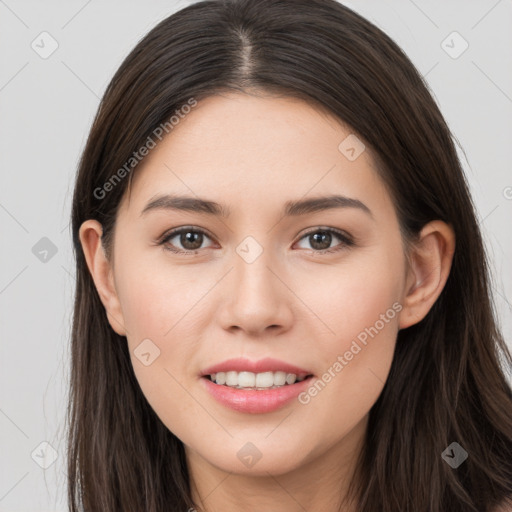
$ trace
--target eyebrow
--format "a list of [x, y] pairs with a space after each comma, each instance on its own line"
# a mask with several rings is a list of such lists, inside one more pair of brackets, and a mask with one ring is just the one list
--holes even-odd
[[[167, 194], [154, 197], [144, 208], [141, 213], [141, 217], [151, 211], [160, 210], [167, 210], [188, 211], [226, 218], [230, 216], [230, 209], [214, 201], [197, 197], [170, 195]], [[306, 199], [287, 201], [284, 207], [284, 216], [298, 216], [321, 211], [337, 208], [354, 208], [359, 209], [373, 218], [371, 210], [363, 203], [360, 200], [340, 195], [331, 195]]]

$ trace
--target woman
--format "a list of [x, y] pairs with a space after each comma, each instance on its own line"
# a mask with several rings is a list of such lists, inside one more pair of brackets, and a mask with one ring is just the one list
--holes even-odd
[[368, 21], [333, 0], [226, 0], [195, 3], [164, 20], [146, 36], [123, 62], [104, 95], [80, 163], [73, 204], [72, 223], [77, 265], [77, 283], [72, 342], [72, 381], [69, 417], [69, 510], [136, 511], [234, 510], [403, 511], [505, 511], [512, 501], [512, 392], [504, 374], [512, 360], [493, 316], [484, 247], [468, 189], [448, 127], [420, 75], [398, 46]]

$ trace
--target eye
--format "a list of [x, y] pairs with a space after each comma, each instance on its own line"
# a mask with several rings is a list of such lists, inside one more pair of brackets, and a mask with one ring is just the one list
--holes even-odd
[[[181, 228], [175, 229], [165, 234], [158, 244], [163, 246], [167, 250], [177, 253], [187, 254], [190, 253], [196, 253], [199, 249], [203, 249], [208, 247], [202, 247], [205, 239], [210, 239], [209, 235], [204, 230], [193, 227], [183, 227]], [[182, 248], [176, 247], [176, 243], [182, 246]], [[176, 239], [177, 240], [171, 244], [172, 239]]]
[[[184, 254], [196, 254], [201, 249], [212, 247], [212, 245], [204, 247], [205, 239], [211, 240], [211, 237], [202, 229], [195, 227], [181, 227], [164, 234], [158, 243], [165, 249], [175, 253]], [[300, 238], [299, 243], [303, 240], [310, 244], [310, 247], [301, 247], [310, 250], [316, 254], [331, 253], [343, 250], [355, 244], [350, 236], [340, 231], [333, 228], [316, 228]], [[332, 248], [331, 244], [337, 238], [340, 242]]]
[[[333, 228], [314, 228], [316, 229], [311, 231], [302, 237], [299, 242], [303, 240], [310, 244], [310, 247], [304, 247], [313, 251], [318, 254], [329, 253], [340, 251], [354, 245], [354, 242], [350, 236], [340, 231]], [[331, 248], [331, 244], [335, 238], [342, 242]]]

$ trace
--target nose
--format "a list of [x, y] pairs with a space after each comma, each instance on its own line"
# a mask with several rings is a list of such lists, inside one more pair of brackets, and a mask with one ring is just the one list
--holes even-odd
[[287, 286], [285, 277], [280, 274], [279, 268], [274, 259], [271, 263], [265, 250], [258, 258], [250, 264], [236, 254], [234, 256], [234, 267], [225, 283], [222, 293], [227, 298], [222, 304], [219, 314], [219, 318], [223, 328], [231, 332], [242, 331], [251, 336], [260, 336], [271, 332], [275, 334], [288, 330], [292, 324], [293, 317], [292, 306], [293, 294]]

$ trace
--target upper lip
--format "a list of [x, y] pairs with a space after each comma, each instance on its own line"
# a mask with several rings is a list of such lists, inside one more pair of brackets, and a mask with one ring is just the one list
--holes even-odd
[[201, 376], [210, 375], [214, 373], [232, 371], [240, 372], [245, 371], [256, 373], [261, 373], [270, 371], [274, 372], [281, 371], [294, 374], [298, 376], [304, 376], [312, 375], [312, 372], [291, 364], [272, 358], [266, 358], [254, 361], [244, 358], [232, 358], [211, 366], [201, 371]]

